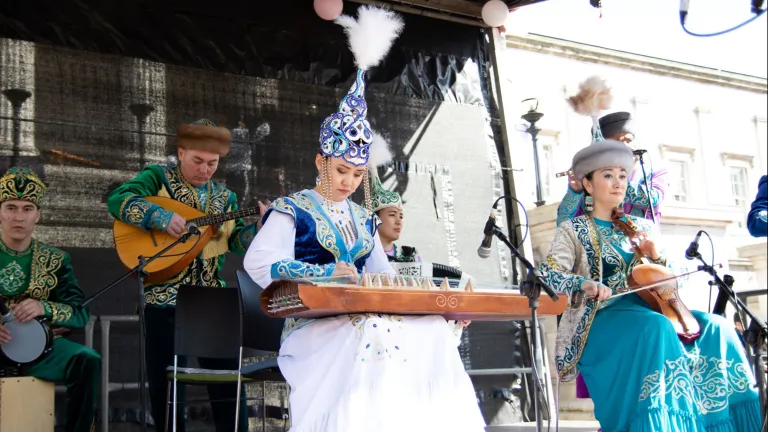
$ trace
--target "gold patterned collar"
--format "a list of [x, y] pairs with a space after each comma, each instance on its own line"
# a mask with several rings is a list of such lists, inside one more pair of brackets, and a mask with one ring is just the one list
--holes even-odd
[[23, 251], [18, 251], [9, 247], [3, 242], [0, 237], [0, 251], [4, 252], [11, 256], [20, 257], [28, 255], [33, 251], [36, 241], [32, 239], [29, 246]]
[[[212, 194], [212, 180], [208, 180], [205, 185], [201, 185], [200, 187], [196, 187], [189, 182], [188, 181], [183, 174], [180, 166], [177, 166], [175, 172], [176, 175], [181, 181], [191, 192], [197, 208], [207, 214], [209, 213], [210, 202], [210, 198]], [[205, 204], [204, 208], [198, 197], [198, 192], [204, 187], [206, 187], [205, 195], [206, 194]]]

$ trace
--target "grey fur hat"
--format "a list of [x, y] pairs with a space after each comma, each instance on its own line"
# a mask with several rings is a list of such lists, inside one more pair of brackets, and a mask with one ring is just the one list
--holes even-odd
[[623, 167], [629, 173], [633, 170], [635, 162], [633, 153], [625, 144], [619, 141], [607, 139], [602, 141], [597, 141], [581, 150], [574, 155], [572, 162], [572, 168], [574, 175], [579, 182], [589, 173], [601, 168], [608, 167]]

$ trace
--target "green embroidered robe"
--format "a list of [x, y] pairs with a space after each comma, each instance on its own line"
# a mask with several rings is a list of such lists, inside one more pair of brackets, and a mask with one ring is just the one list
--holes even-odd
[[[200, 187], [195, 187], [185, 180], [179, 168], [166, 166], [150, 165], [143, 169], [136, 177], [117, 188], [109, 195], [108, 208], [111, 215], [124, 222], [149, 230], [166, 231], [173, 213], [147, 201], [142, 197], [155, 196], [169, 197], [210, 215], [232, 212], [238, 210], [236, 194], [219, 184], [211, 181]], [[221, 223], [216, 233], [200, 254], [184, 271], [165, 281], [154, 284], [148, 284], [145, 288], [145, 304], [160, 307], [171, 307], [175, 305], [177, 289], [181, 285], [199, 285], [221, 287], [225, 285], [220, 273], [224, 264], [227, 250], [244, 255], [256, 233], [256, 224], [245, 226], [241, 218]]]
[[21, 252], [8, 248], [0, 239], [0, 293], [9, 307], [29, 298], [41, 301], [44, 311], [44, 317], [48, 318], [51, 327], [82, 328], [87, 324], [90, 315], [87, 308], [79, 306], [84, 299], [84, 295], [78, 283], [68, 254], [61, 250], [33, 239], [27, 250]]

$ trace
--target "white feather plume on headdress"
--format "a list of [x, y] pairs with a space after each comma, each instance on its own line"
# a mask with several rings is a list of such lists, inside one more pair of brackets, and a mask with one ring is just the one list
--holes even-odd
[[591, 76], [579, 85], [579, 91], [576, 95], [572, 96], [567, 99], [569, 104], [576, 113], [591, 117], [593, 124], [593, 136], [602, 136], [598, 133], [599, 127], [598, 119], [600, 112], [610, 108], [612, 101], [611, 89], [606, 84], [607, 81], [598, 76]]
[[377, 65], [386, 56], [394, 41], [402, 30], [404, 24], [400, 16], [390, 10], [364, 5], [358, 8], [358, 18], [356, 19], [348, 15], [342, 15], [336, 18], [335, 23], [343, 27], [348, 37], [350, 49], [354, 55], [357, 67], [365, 71]]
[[393, 159], [388, 140], [376, 131], [373, 131], [373, 139], [369, 149], [368, 169], [375, 175], [377, 174], [377, 167], [382, 166], [388, 163]]
[[606, 84], [605, 80], [597, 76], [592, 76], [579, 85], [579, 92], [575, 95], [568, 98], [568, 102], [576, 113], [588, 116], [598, 116], [601, 111], [609, 109], [612, 102], [611, 90]]

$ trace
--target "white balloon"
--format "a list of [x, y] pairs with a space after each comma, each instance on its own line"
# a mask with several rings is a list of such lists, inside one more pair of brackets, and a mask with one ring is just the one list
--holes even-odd
[[483, 6], [481, 14], [484, 22], [491, 27], [498, 27], [504, 24], [509, 14], [509, 8], [502, 0], [490, 0]]

